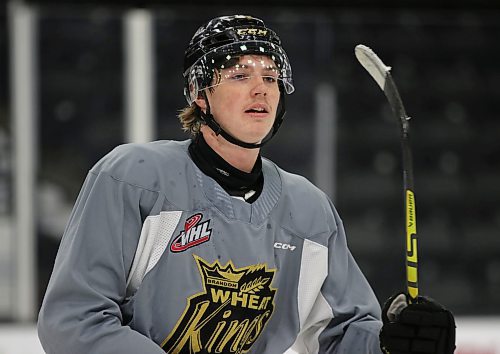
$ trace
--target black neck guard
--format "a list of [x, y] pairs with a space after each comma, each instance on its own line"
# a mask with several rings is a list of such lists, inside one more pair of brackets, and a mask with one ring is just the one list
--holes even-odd
[[[232, 196], [239, 196], [245, 198], [246, 201], [251, 203], [258, 198], [262, 190], [263, 184], [262, 163], [260, 154], [251, 172], [247, 173], [236, 168], [231, 165], [215, 152], [205, 141], [202, 134], [200, 132], [189, 146], [189, 152], [192, 159], [200, 170], [207, 175], [215, 180]], [[248, 193], [254, 191], [255, 193]], [[252, 196], [248, 197], [249, 194]]]

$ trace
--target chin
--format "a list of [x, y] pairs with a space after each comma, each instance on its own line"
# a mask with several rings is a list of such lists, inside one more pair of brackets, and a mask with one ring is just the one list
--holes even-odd
[[248, 143], [256, 144], [261, 142], [270, 132], [272, 130], [272, 126], [270, 127], [266, 127], [264, 130], [262, 126], [256, 129], [248, 130], [243, 134], [233, 135], [233, 136], [242, 141]]
[[244, 141], [251, 143], [259, 143], [266, 137], [268, 133], [267, 132], [265, 133], [263, 135], [263, 133], [252, 135], [250, 135], [245, 138], [244, 137]]

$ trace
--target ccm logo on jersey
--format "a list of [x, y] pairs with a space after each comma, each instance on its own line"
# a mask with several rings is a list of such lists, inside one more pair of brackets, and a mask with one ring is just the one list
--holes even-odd
[[296, 248], [297, 247], [289, 244], [277, 242], [274, 243], [274, 248], [279, 249], [294, 251]]
[[209, 228], [210, 219], [200, 223], [203, 217], [202, 213], [198, 213], [188, 218], [185, 222], [184, 230], [175, 238], [170, 247], [171, 252], [177, 253], [182, 252], [190, 248], [206, 242], [210, 239], [213, 230]]

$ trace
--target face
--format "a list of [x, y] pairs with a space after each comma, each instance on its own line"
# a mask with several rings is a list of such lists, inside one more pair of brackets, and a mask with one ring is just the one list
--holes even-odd
[[[227, 132], [238, 139], [250, 143], [258, 143], [268, 134], [272, 127], [275, 119], [280, 96], [278, 84], [278, 72], [273, 61], [268, 56], [247, 55], [239, 58], [238, 62], [231, 67], [222, 69], [216, 72], [212, 87], [206, 90], [211, 112], [217, 122]], [[198, 98], [196, 102], [204, 111], [207, 107], [203, 98]]]

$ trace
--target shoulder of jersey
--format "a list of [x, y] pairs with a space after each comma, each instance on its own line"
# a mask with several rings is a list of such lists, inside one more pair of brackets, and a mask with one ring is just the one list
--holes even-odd
[[164, 140], [148, 143], [132, 143], [120, 145], [115, 148], [101, 159], [91, 170], [94, 174], [104, 172], [116, 179], [142, 187], [154, 190], [158, 188], [158, 179], [176, 173], [176, 171], [183, 171], [189, 160], [187, 153], [187, 148], [190, 141], [175, 141]]
[[281, 217], [283, 226], [303, 235], [312, 235], [324, 233], [331, 234], [337, 227], [336, 215], [332, 203], [326, 194], [312, 183], [306, 178], [302, 176], [288, 172], [278, 168], [279, 173], [282, 181], [282, 194], [280, 200], [280, 209], [282, 213]]

